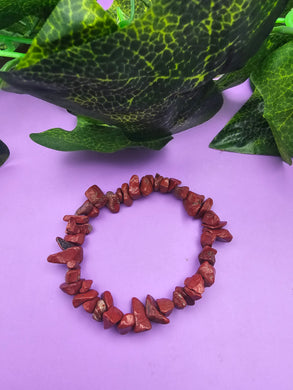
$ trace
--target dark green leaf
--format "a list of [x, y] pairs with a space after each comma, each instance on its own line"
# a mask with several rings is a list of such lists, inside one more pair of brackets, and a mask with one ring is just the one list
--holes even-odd
[[[220, 91], [223, 91], [227, 89], [238, 85], [242, 83], [249, 78], [252, 71], [260, 67], [263, 60], [275, 50], [293, 38], [288, 34], [278, 34], [276, 30], [270, 34], [261, 47], [253, 57], [249, 59], [245, 65], [241, 68], [231, 73], [228, 73], [222, 76], [216, 83]], [[289, 0], [285, 9], [281, 15], [285, 17], [288, 12], [293, 6], [293, 0]]]
[[128, 139], [124, 134], [122, 130], [117, 127], [105, 125], [98, 121], [88, 118], [82, 117], [78, 117], [77, 126], [73, 131], [66, 131], [59, 128], [51, 129], [41, 133], [30, 134], [32, 140], [46, 147], [58, 150], [65, 151], [90, 150], [107, 153], [112, 153], [125, 148], [140, 147], [145, 147], [150, 149], [159, 150], [169, 142], [172, 138], [171, 136], [156, 140], [147, 142], [134, 142]]
[[[11, 25], [5, 29], [0, 30], [0, 48], [6, 49], [5, 42], [1, 40], [1, 36], [17, 38], [26, 39], [32, 39], [37, 33], [40, 29], [44, 21], [44, 20], [34, 16], [27, 16], [21, 20]], [[19, 59], [15, 59], [11, 60], [10, 58], [2, 57], [0, 51], [0, 71], [6, 72], [12, 69], [15, 69]], [[11, 41], [11, 46], [9, 49], [12, 51], [16, 50], [23, 53], [27, 52], [29, 46], [18, 42]], [[0, 80], [0, 89], [5, 89], [10, 90], [6, 83]]]
[[27, 16], [31, 15], [40, 17], [45, 19], [49, 15], [58, 2], [59, 0], [4, 0], [0, 0], [0, 30], [15, 23]]
[[5, 28], [1, 29], [0, 30], [0, 34], [11, 36], [15, 36], [29, 38], [33, 38], [40, 29], [40, 28], [44, 22], [44, 19], [40, 19], [39, 17], [31, 16], [27, 16], [25, 17], [19, 21]]
[[[96, 40], [105, 35], [108, 35], [117, 30], [117, 25], [112, 19], [95, 0], [87, 0], [80, 9], [76, 6], [80, 3], [80, 0], [62, 0], [52, 12], [49, 19], [45, 23], [42, 28], [24, 59], [20, 61], [18, 68], [25, 68], [34, 64], [56, 52], [59, 52], [67, 49], [81, 45], [92, 40]], [[78, 79], [78, 74], [75, 75]]]
[[292, 8], [293, 10], [293, 0], [288, 0], [287, 3], [287, 4], [282, 14], [280, 15], [284, 17], [288, 14], [286, 13], [289, 13]]
[[292, 39], [293, 33], [293, 27], [285, 26], [278, 26], [273, 29], [274, 34], [275, 33], [276, 33], [284, 35], [291, 36]]
[[[107, 124], [121, 128], [128, 138], [134, 141], [146, 141], [163, 138], [173, 133], [192, 127], [208, 119], [221, 107], [222, 99], [212, 80], [217, 75], [235, 70], [244, 65], [248, 58], [254, 54], [269, 33], [275, 20], [286, 4], [285, 0], [269, 0], [261, 3], [248, 0], [209, 0], [184, 2], [180, 0], [153, 0], [149, 8], [125, 28], [113, 32], [112, 27], [114, 22], [109, 13], [103, 19], [104, 23], [101, 34], [83, 36], [82, 30], [70, 33], [74, 38], [74, 45], [62, 45], [53, 50], [56, 25], [61, 36], [66, 35], [69, 27], [60, 18], [66, 8], [74, 20], [86, 12], [92, 0], [61, 0], [54, 11], [54, 15], [58, 15], [58, 21], [51, 15], [36, 39], [20, 70], [1, 74], [2, 78], [20, 90], [61, 106], [75, 113], [102, 121]], [[50, 45], [50, 49], [45, 52], [39, 42], [39, 36]]]
[[0, 165], [1, 167], [8, 158], [10, 154], [10, 152], [6, 144], [0, 140]]
[[217, 86], [221, 92], [229, 88], [233, 87], [242, 83], [249, 78], [250, 74], [256, 69], [260, 68], [264, 59], [268, 56], [275, 50], [283, 45], [293, 38], [288, 34], [280, 34], [276, 32], [272, 32], [269, 36], [264, 43], [255, 56], [248, 60], [245, 66], [238, 70], [234, 72], [223, 75], [220, 79], [216, 81]]
[[209, 145], [211, 148], [228, 151], [242, 153], [280, 156], [275, 140], [269, 125], [265, 118], [263, 117], [264, 103], [262, 97], [256, 89], [252, 96], [234, 117], [230, 121], [224, 128], [213, 140]]
[[251, 76], [252, 81], [261, 94], [264, 101], [264, 116], [270, 125], [281, 156], [285, 162], [292, 165], [291, 157], [293, 154], [293, 69], [293, 40], [292, 40], [272, 53], [263, 63], [262, 68], [254, 71]]

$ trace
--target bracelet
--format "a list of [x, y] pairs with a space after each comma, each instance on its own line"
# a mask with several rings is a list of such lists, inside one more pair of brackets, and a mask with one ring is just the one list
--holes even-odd
[[[73, 297], [72, 303], [75, 308], [82, 306], [95, 320], [103, 323], [105, 329], [115, 326], [120, 334], [125, 334], [132, 330], [137, 333], [152, 329], [151, 321], [162, 324], [169, 324], [169, 316], [174, 308], [181, 309], [193, 304], [202, 297], [205, 287], [209, 287], [215, 282], [215, 256], [217, 252], [212, 246], [215, 240], [229, 242], [233, 239], [229, 231], [223, 228], [227, 222], [221, 220], [212, 210], [213, 200], [205, 197], [189, 190], [188, 186], [180, 186], [181, 181], [173, 178], [167, 178], [157, 174], [155, 175], [145, 175], [140, 181], [137, 175], [132, 176], [129, 183], [125, 183], [114, 193], [110, 191], [105, 194], [97, 185], [91, 186], [85, 193], [87, 199], [74, 215], [65, 215], [63, 220], [67, 222], [65, 238], [57, 237], [56, 240], [62, 251], [50, 255], [47, 260], [52, 263], [65, 264], [67, 268], [64, 282], [59, 286], [62, 291]], [[189, 216], [201, 219], [203, 228], [200, 240], [202, 249], [198, 257], [200, 265], [196, 273], [185, 279], [183, 287], [175, 287], [172, 299], [165, 298], [155, 299], [148, 294], [144, 305], [137, 297], [132, 297], [132, 313], [123, 314], [114, 304], [112, 294], [108, 291], [103, 292], [100, 297], [96, 290], [91, 288], [93, 281], [81, 278], [80, 264], [83, 259], [83, 250], [82, 246], [86, 236], [93, 230], [88, 220], [98, 216], [102, 208], [106, 207], [113, 213], [118, 213], [121, 205], [131, 206], [134, 200], [150, 195], [154, 190], [163, 194], [172, 194], [178, 199], [183, 201], [183, 205]]]

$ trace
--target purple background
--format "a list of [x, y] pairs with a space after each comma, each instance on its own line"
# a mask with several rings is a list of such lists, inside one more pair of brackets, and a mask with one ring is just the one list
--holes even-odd
[[[76, 120], [64, 110], [29, 96], [0, 93], [1, 120], [1, 138], [11, 149], [11, 157], [1, 169], [1, 264], [0, 282], [2, 292], [0, 322], [0, 384], [4, 390], [81, 388], [118, 389], [214, 389], [221, 390], [292, 389], [293, 264], [291, 251], [293, 210], [292, 206], [293, 184], [293, 170], [276, 157], [252, 156], [216, 151], [208, 148], [208, 144], [251, 94], [245, 84], [226, 92], [223, 109], [210, 121], [194, 129], [179, 134], [161, 151], [125, 151], [110, 155], [87, 152], [59, 152], [41, 147], [30, 140], [29, 133], [59, 126], [71, 131]], [[47, 263], [46, 256], [59, 250], [54, 237], [63, 235], [66, 223], [62, 221], [63, 214], [72, 213], [85, 201], [84, 192], [91, 184], [97, 184], [105, 191], [114, 190], [136, 173], [140, 176], [157, 172], [170, 177], [177, 177], [192, 190], [213, 198], [215, 209], [235, 237], [231, 244], [217, 243], [216, 283], [195, 306], [171, 313], [169, 325], [154, 325], [150, 332], [120, 336], [114, 329], [106, 330], [81, 308], [73, 309], [70, 298], [57, 287], [64, 281], [65, 267]], [[174, 286], [183, 284], [184, 279], [196, 271], [198, 263], [200, 223], [188, 217], [179, 201], [167, 195], [153, 194], [148, 198], [140, 200], [130, 208], [122, 207], [120, 214], [112, 215], [106, 208], [93, 223], [94, 229], [84, 245], [85, 257], [82, 267], [82, 276], [94, 279], [94, 287], [101, 293], [108, 288], [112, 292], [117, 306], [125, 312], [129, 312], [131, 296], [144, 300], [148, 292], [155, 297], [170, 297]]]

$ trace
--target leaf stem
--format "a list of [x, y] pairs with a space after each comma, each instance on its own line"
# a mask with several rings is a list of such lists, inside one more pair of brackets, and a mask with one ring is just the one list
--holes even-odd
[[129, 22], [130, 23], [133, 21], [135, 12], [135, 0], [130, 0], [131, 6], [131, 12]]
[[118, 25], [121, 28], [123, 28], [129, 25], [134, 20], [135, 10], [135, 0], [130, 0], [130, 15], [129, 19], [125, 19], [125, 16], [120, 7], [117, 7]]
[[275, 22], [275, 23], [279, 23], [284, 24], [285, 22], [285, 18], [278, 18]]
[[20, 53], [8, 50], [0, 50], [0, 57], [18, 58], [21, 58], [25, 56], [25, 53]]
[[28, 38], [19, 37], [13, 36], [9, 36], [0, 34], [0, 41], [7, 42], [11, 42], [27, 44], [29, 45], [32, 44], [33, 40]]
[[[19, 58], [17, 58], [12, 60], [11, 60], [5, 63], [0, 70], [2, 72], [6, 72], [11, 69], [16, 65], [18, 64], [19, 60]], [[1, 83], [0, 85], [1, 87]]]

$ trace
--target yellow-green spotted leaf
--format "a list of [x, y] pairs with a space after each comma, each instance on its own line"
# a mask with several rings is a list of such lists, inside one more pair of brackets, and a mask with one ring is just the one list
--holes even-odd
[[291, 40], [292, 36], [288, 34], [281, 34], [272, 32], [269, 36], [256, 54], [256, 55], [249, 59], [245, 66], [238, 70], [234, 72], [223, 75], [220, 79], [216, 81], [217, 86], [221, 92], [229, 88], [233, 87], [242, 83], [249, 78], [250, 74], [256, 69], [261, 68], [263, 60], [268, 57], [275, 50]]
[[272, 53], [263, 63], [261, 68], [254, 71], [251, 77], [252, 81], [260, 93], [264, 101], [264, 116], [271, 128], [280, 154], [284, 161], [291, 165], [292, 164], [291, 157], [293, 154], [293, 40], [287, 43]]
[[[60, 35], [67, 34], [68, 26], [61, 21], [62, 10], [66, 5], [71, 23], [75, 21], [75, 11], [85, 12], [92, 0], [61, 0], [34, 41], [29, 54], [24, 58], [21, 69], [0, 74], [3, 79], [17, 89], [61, 106], [79, 115], [86, 116], [122, 130], [126, 137], [135, 142], [145, 142], [167, 137], [172, 133], [187, 129], [207, 120], [221, 108], [222, 97], [213, 80], [217, 75], [234, 71], [243, 66], [262, 44], [288, 1], [282, 0], [268, 0], [264, 2], [253, 2], [249, 0], [191, 0], [187, 1], [175, 0], [156, 0], [139, 2], [136, 9], [138, 15], [130, 25], [113, 31], [110, 25], [116, 18], [110, 11], [100, 24], [102, 33], [95, 36], [85, 34], [80, 30], [74, 28], [70, 35], [74, 35], [74, 43], [59, 46], [56, 50], [52, 48], [57, 26]], [[43, 34], [50, 48], [43, 56], [34, 57], [33, 63], [29, 66], [30, 56], [42, 46], [37, 42]], [[125, 1], [115, 1], [129, 15], [129, 10]]]
[[263, 117], [264, 105], [263, 99], [257, 90], [255, 90], [252, 96], [240, 110], [228, 123], [224, 128], [213, 140], [209, 145], [211, 148], [239, 153], [280, 156], [275, 140], [269, 125], [265, 118]]
[[45, 23], [39, 33], [36, 37], [27, 54], [20, 62], [17, 68], [20, 69], [33, 65], [41, 60], [50, 56], [55, 52], [59, 52], [72, 47], [81, 45], [92, 40], [96, 40], [105, 35], [108, 35], [117, 29], [117, 25], [107, 12], [106, 13], [96, 0], [61, 0], [56, 8], [52, 12], [49, 19]]

